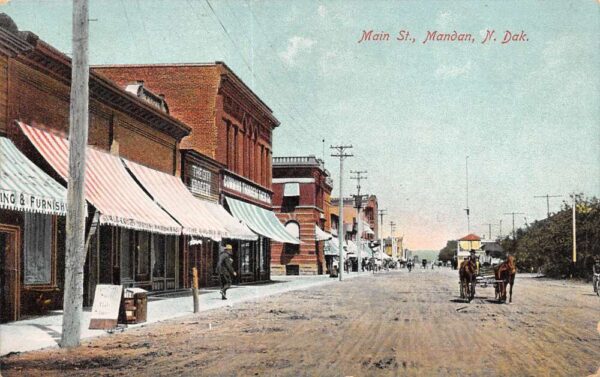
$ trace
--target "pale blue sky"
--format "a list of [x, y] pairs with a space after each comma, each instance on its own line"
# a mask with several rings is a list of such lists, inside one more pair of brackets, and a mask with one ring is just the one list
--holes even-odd
[[[322, 155], [322, 139], [326, 139], [325, 161], [337, 184], [339, 163], [329, 156], [329, 144], [352, 144], [355, 157], [346, 160], [346, 179], [350, 170], [368, 170], [368, 179], [362, 186], [379, 197], [380, 206], [389, 210], [385, 222], [393, 219], [398, 225], [396, 234], [404, 234], [410, 248], [442, 248], [447, 240], [466, 235], [465, 198], [465, 156], [469, 154], [471, 230], [480, 234], [487, 233], [486, 223], [503, 221], [503, 233], [509, 232], [512, 220], [504, 212], [526, 212], [517, 218], [517, 225], [545, 217], [547, 203], [533, 195], [558, 194], [567, 196], [573, 190], [600, 196], [600, 77], [600, 4], [596, 1], [379, 1], [321, 1], [181, 0], [175, 1], [91, 0], [91, 15], [90, 57], [92, 64], [191, 62], [225, 61], [272, 109], [282, 124], [274, 134], [274, 155]], [[71, 50], [71, 3], [67, 1], [12, 1], [0, 9], [13, 17], [21, 30], [30, 30], [65, 53]], [[403, 28], [418, 38], [415, 44], [402, 44], [395, 41], [357, 44], [363, 30], [388, 31], [393, 37]], [[528, 42], [484, 45], [480, 42], [485, 29], [495, 29], [500, 36], [507, 30], [527, 32]], [[441, 42], [422, 44], [427, 31], [473, 33], [477, 43], [459, 44]], [[355, 181], [345, 180], [346, 195], [354, 191]], [[551, 210], [559, 209], [560, 199], [551, 201]], [[228, 36], [209, 7], [209, 3], [227, 31]]]

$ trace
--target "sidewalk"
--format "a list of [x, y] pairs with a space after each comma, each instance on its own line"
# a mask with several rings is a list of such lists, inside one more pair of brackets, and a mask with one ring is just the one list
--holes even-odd
[[[254, 300], [291, 291], [305, 289], [316, 286], [338, 282], [338, 278], [331, 278], [327, 275], [319, 275], [315, 276], [273, 276], [270, 283], [253, 285], [233, 286], [228, 292], [228, 300], [221, 300], [219, 288], [200, 289], [200, 312], [233, 305], [246, 301]], [[49, 315], [0, 325], [0, 356], [13, 352], [23, 352], [58, 346], [60, 340], [62, 328], [62, 311], [57, 311]], [[134, 325], [128, 325], [128, 329], [144, 326], [148, 324], [188, 315], [193, 314], [193, 304], [191, 293], [181, 297], [150, 297], [148, 304], [148, 317], [146, 323]], [[88, 330], [91, 311], [84, 311], [81, 332], [83, 339], [109, 334], [104, 330]], [[368, 276], [371, 274], [364, 272], [359, 275], [355, 272], [344, 275], [344, 280], [361, 276]]]

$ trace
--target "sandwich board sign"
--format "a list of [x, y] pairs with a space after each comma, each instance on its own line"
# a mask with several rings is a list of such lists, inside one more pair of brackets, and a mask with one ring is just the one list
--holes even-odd
[[117, 327], [123, 295], [123, 287], [120, 285], [113, 285], [99, 284], [96, 287], [90, 322], [89, 329], [112, 329]]

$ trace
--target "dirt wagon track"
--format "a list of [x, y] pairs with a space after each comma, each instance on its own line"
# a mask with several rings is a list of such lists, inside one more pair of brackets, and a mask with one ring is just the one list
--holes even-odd
[[405, 271], [380, 274], [285, 294], [131, 331], [116, 336], [94, 339], [73, 351], [49, 350], [1, 359], [3, 376], [24, 375], [107, 375], [207, 375], [350, 376], [586, 376], [595, 373], [600, 366], [600, 298], [594, 296], [590, 285], [554, 281], [517, 275], [513, 305], [493, 304], [493, 288], [479, 289], [471, 305], [458, 301], [458, 279], [456, 270], [417, 270], [410, 273]]

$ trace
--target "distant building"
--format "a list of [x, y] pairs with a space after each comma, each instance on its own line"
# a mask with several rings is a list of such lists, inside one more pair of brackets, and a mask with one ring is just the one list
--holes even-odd
[[323, 161], [311, 155], [300, 157], [273, 157], [273, 208], [279, 219], [289, 232], [297, 235], [301, 242], [300, 246], [287, 243], [273, 242], [271, 252], [271, 273], [276, 275], [321, 274], [325, 271], [324, 241], [331, 238], [330, 212], [330, 196], [333, 185], [330, 174], [324, 167]]

